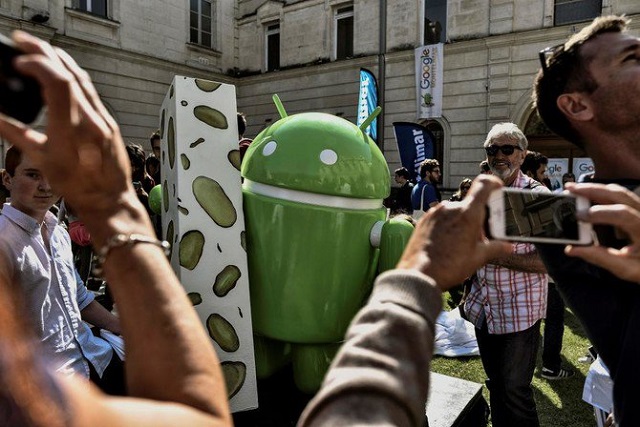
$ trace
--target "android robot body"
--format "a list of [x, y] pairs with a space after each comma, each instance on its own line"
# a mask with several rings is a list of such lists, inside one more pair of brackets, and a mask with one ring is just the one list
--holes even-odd
[[377, 270], [380, 251], [377, 247], [386, 216], [382, 201], [389, 193], [389, 171], [384, 157], [373, 141], [362, 132], [360, 128], [341, 118], [323, 113], [304, 113], [284, 117], [258, 135], [247, 152], [242, 166], [244, 207], [246, 222], [252, 312], [254, 329], [257, 339], [256, 362], [259, 376], [266, 376], [289, 360], [293, 361], [296, 384], [305, 391], [315, 391], [351, 320], [368, 296]]

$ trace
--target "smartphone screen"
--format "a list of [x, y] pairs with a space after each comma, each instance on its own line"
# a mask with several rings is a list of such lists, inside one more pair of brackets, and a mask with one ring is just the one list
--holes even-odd
[[585, 209], [589, 206], [587, 200], [568, 194], [555, 194], [525, 190], [505, 189], [492, 198], [491, 207], [491, 230], [495, 237], [514, 241], [587, 244], [591, 242], [591, 230], [589, 224], [578, 221], [575, 213], [580, 209]]

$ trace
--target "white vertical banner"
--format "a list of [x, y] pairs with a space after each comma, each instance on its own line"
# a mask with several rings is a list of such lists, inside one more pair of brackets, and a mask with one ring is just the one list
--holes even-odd
[[442, 116], [443, 81], [443, 53], [444, 43], [426, 45], [415, 49], [416, 78], [417, 100], [417, 114], [418, 118], [438, 118]]
[[547, 173], [551, 183], [551, 187], [552, 191], [561, 190], [563, 189], [562, 180], [562, 175], [569, 172], [569, 158], [548, 158]]
[[594, 165], [592, 159], [586, 157], [584, 158], [574, 158], [573, 165], [573, 172], [576, 178], [576, 182], [582, 182], [580, 178], [586, 174], [594, 174]]

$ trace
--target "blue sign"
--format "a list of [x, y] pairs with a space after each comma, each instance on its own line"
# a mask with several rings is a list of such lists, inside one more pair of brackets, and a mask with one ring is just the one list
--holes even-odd
[[434, 158], [434, 138], [431, 132], [427, 129], [419, 124], [407, 122], [394, 122], [393, 124], [395, 137], [399, 152], [402, 165], [412, 174], [412, 180], [416, 180], [419, 175], [420, 164], [426, 159]]
[[[378, 101], [377, 88], [377, 83], [373, 74], [369, 71], [361, 67], [360, 72], [360, 85], [358, 105], [357, 126], [360, 126], [371, 114], [377, 106]], [[375, 142], [377, 139], [377, 118], [372, 121], [365, 131]]]

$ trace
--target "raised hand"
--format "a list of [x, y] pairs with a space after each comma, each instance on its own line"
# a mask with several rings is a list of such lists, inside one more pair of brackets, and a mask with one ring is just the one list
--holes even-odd
[[[35, 164], [47, 178], [54, 191], [67, 199], [88, 226], [112, 221], [111, 215], [121, 211], [122, 207], [130, 207], [128, 215], [138, 220], [139, 203], [131, 185], [129, 162], [118, 127], [102, 103], [89, 77], [66, 52], [53, 47], [47, 43], [24, 32], [16, 31], [13, 35], [16, 46], [25, 53], [15, 59], [15, 67], [21, 73], [34, 77], [41, 85], [43, 97], [48, 110], [46, 130], [42, 133], [7, 117], [0, 117], [0, 134], [21, 149]], [[117, 230], [121, 232], [147, 232], [138, 226], [138, 230]], [[94, 236], [100, 245], [102, 237], [98, 230]], [[114, 230], [107, 230], [111, 235]]]
[[417, 269], [434, 279], [442, 291], [458, 284], [491, 259], [509, 254], [512, 246], [507, 242], [489, 241], [484, 235], [483, 227], [486, 216], [486, 206], [490, 193], [502, 186], [501, 180], [488, 175], [480, 175], [473, 183], [466, 198], [461, 203], [443, 203], [432, 209], [420, 220], [408, 244], [398, 265], [402, 269]]

